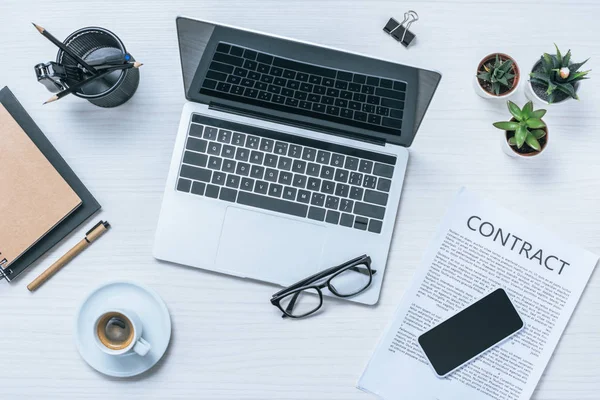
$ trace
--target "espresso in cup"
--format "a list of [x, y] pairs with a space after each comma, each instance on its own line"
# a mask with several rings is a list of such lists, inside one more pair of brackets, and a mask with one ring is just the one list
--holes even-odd
[[94, 328], [94, 334], [97, 345], [104, 353], [116, 356], [132, 352], [136, 353], [141, 356], [145, 356], [150, 351], [151, 347], [150, 343], [142, 337], [143, 331], [143, 325], [138, 315], [134, 311], [119, 309], [109, 309], [99, 314], [95, 321]]
[[118, 312], [108, 312], [101, 316], [96, 327], [97, 331], [97, 336], [100, 342], [109, 349], [114, 350], [121, 350], [126, 348], [131, 344], [135, 337], [135, 332], [132, 322], [124, 315]]

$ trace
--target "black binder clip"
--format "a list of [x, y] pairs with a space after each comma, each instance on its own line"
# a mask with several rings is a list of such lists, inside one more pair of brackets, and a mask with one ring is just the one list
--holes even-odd
[[409, 30], [410, 26], [419, 19], [418, 15], [415, 11], [409, 10], [404, 15], [404, 20], [399, 24], [394, 18], [390, 18], [390, 19], [383, 29], [386, 33], [390, 35], [395, 39], [400, 42], [407, 48], [413, 42], [416, 37], [416, 35]]

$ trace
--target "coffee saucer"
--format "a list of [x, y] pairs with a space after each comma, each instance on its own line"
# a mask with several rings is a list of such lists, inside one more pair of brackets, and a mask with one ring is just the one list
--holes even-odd
[[[75, 337], [78, 350], [82, 357], [91, 367], [104, 374], [114, 377], [131, 377], [142, 373], [153, 367], [163, 356], [169, 344], [171, 333], [171, 322], [169, 312], [164, 302], [157, 293], [148, 287], [130, 282], [112, 282], [95, 289], [84, 301], [76, 314], [75, 329]], [[95, 320], [102, 311], [111, 308], [127, 308], [138, 314], [143, 324], [143, 336], [151, 345], [151, 349], [147, 355], [142, 357], [132, 352], [117, 356], [108, 355], [101, 350], [95, 341], [93, 327]]]

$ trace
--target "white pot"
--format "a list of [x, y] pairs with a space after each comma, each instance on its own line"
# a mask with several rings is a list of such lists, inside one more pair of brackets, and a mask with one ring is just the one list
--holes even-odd
[[[524, 90], [526, 97], [536, 105], [539, 106], [553, 106], [562, 104], [567, 102], [570, 100], [574, 100], [570, 97], [568, 97], [564, 100], [556, 103], [549, 103], [538, 96], [533, 89], [532, 84], [528, 76], [527, 82], [525, 84], [525, 88]], [[537, 65], [540, 61], [536, 61], [530, 70], [533, 71]], [[578, 81], [574, 86], [577, 93], [579, 84]]]
[[496, 53], [490, 55], [489, 55], [482, 59], [478, 66], [475, 76], [473, 78], [473, 86], [476, 93], [481, 97], [485, 99], [491, 100], [495, 100], [505, 102], [516, 94], [521, 83], [522, 79], [519, 66], [513, 58], [505, 54], [501, 53], [497, 53], [505, 59], [509, 59], [513, 61], [513, 64], [517, 72], [517, 76], [518, 78], [515, 85], [512, 90], [504, 94], [497, 96], [486, 91], [482, 88], [476, 75], [482, 67], [483, 62], [489, 60], [493, 55], [494, 57]]
[[556, 105], [556, 103], [551, 104], [544, 100], [539, 97], [534, 91], [532, 87], [531, 81], [528, 79], [525, 86], [524, 92], [527, 99], [531, 101], [537, 106], [549, 106]]

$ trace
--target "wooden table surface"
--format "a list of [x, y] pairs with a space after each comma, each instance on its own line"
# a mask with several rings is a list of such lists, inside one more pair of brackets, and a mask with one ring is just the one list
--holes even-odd
[[[10, 399], [292, 399], [371, 399], [354, 386], [401, 298], [452, 197], [463, 184], [596, 253], [600, 253], [600, 131], [600, 76], [594, 71], [580, 91], [581, 101], [552, 107], [546, 118], [552, 139], [544, 157], [530, 162], [514, 160], [502, 153], [499, 134], [490, 123], [507, 118], [505, 106], [490, 103], [476, 96], [470, 83], [479, 59], [495, 50], [511, 54], [526, 72], [543, 51], [552, 51], [554, 41], [563, 49], [572, 48], [575, 61], [590, 57], [590, 69], [600, 60], [599, 28], [600, 3], [596, 0], [507, 0], [352, 1], [204, 0], [55, 1], [1, 0], [0, 5], [0, 86], [8, 85], [77, 174], [104, 206], [100, 217], [111, 222], [113, 229], [36, 293], [31, 295], [24, 286], [78, 241], [95, 221], [91, 221], [46, 255], [13, 284], [0, 284], [0, 399]], [[439, 70], [445, 75], [413, 146], [381, 299], [375, 308], [328, 300], [326, 313], [305, 321], [283, 321], [268, 301], [275, 287], [156, 261], [150, 254], [166, 177], [184, 98], [175, 28], [176, 15], [208, 19]], [[77, 353], [73, 335], [74, 314], [84, 297], [97, 286], [110, 280], [132, 280], [152, 286], [167, 302], [173, 321], [173, 337], [167, 354], [153, 370], [137, 378], [123, 380], [104, 377], [88, 366]], [[33, 20], [60, 38], [83, 26], [101, 26], [117, 32], [135, 58], [143, 62], [139, 91], [129, 103], [116, 109], [101, 109], [73, 96], [42, 107], [49, 94], [35, 79], [33, 65], [54, 59], [57, 50], [30, 25]], [[539, 400], [570, 400], [599, 399], [600, 386], [600, 276], [594, 274], [533, 398]], [[409, 51], [380, 31], [390, 15], [400, 19], [407, 9], [417, 10], [421, 19], [412, 27], [419, 40]], [[522, 91], [516, 101], [525, 102]]]

